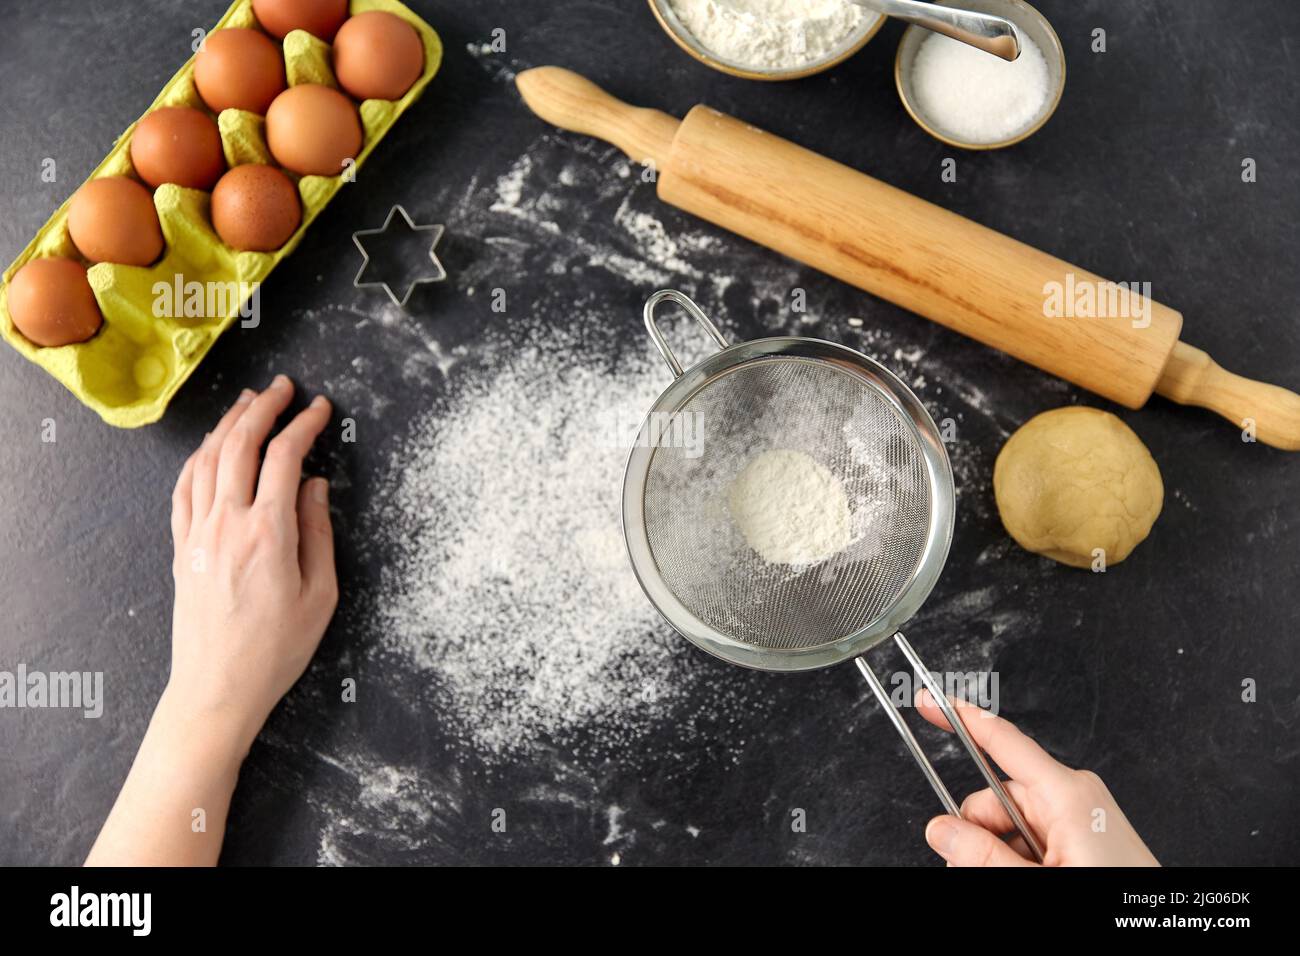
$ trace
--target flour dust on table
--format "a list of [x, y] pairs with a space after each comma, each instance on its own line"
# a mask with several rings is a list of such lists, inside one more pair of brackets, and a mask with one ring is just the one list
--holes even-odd
[[[807, 271], [783, 258], [680, 216], [670, 223], [639, 171], [614, 150], [547, 133], [498, 176], [440, 196], [452, 236], [492, 252], [455, 270], [448, 285], [467, 298], [485, 295], [493, 287], [541, 289], [537, 298], [455, 350], [439, 342], [436, 326], [392, 316], [379, 304], [366, 329], [410, 356], [396, 385], [440, 382], [443, 396], [399, 438], [362, 523], [362, 534], [381, 565], [379, 582], [357, 612], [374, 640], [367, 652], [388, 657], [417, 680], [411, 706], [427, 709], [458, 750], [491, 766], [562, 750], [584, 765], [609, 759], [664, 765], [662, 727], [669, 725], [682, 753], [738, 758], [744, 738], [695, 729], [761, 715], [773, 693], [761, 679], [718, 668], [661, 622], [631, 573], [620, 531], [619, 496], [625, 458], [642, 417], [671, 377], [641, 335], [638, 302], [656, 287], [676, 285], [708, 301], [724, 331], [734, 338], [796, 333], [839, 340], [878, 356], [961, 423], [953, 462], [979, 482], [992, 463], [961, 457], [963, 447], [979, 450], [978, 433], [1001, 428], [978, 389], [899, 330], [869, 319], [857, 329], [813, 301], [804, 313], [789, 309], [790, 290], [809, 287]], [[584, 275], [597, 270], [628, 285], [626, 315], [582, 293]], [[357, 367], [358, 385], [382, 403], [387, 383]], [[688, 364], [708, 350], [683, 328], [677, 345]], [[854, 536], [870, 511], [851, 502]], [[635, 745], [657, 739], [654, 753]]]
[[450, 403], [419, 423], [393, 458], [393, 486], [387, 494], [380, 528], [391, 556], [378, 605], [382, 631], [409, 664], [429, 676], [430, 696], [456, 737], [490, 763], [544, 744], [606, 757], [619, 755], [668, 718], [687, 724], [704, 709], [713, 720], [742, 705], [740, 684], [724, 681], [704, 694], [692, 693], [709, 675], [694, 652], [664, 626], [636, 583], [624, 551], [619, 518], [621, 472], [636, 428], [635, 410], [650, 405], [664, 377], [647, 357], [612, 369], [588, 364], [582, 348], [565, 332], [542, 330], [508, 351], [509, 359], [465, 387]]

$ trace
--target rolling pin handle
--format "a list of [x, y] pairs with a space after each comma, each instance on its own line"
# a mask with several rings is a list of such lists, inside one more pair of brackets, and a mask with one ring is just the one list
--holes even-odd
[[662, 290], [653, 294], [647, 301], [644, 308], [644, 320], [652, 341], [674, 374], [674, 379], [679, 377], [685, 372], [658, 326], [655, 317], [655, 311], [660, 303], [668, 300], [677, 304], [700, 324], [721, 349], [726, 349], [729, 343], [703, 311], [686, 294], [673, 290]]
[[1300, 451], [1300, 395], [1280, 387], [1248, 379], [1224, 370], [1206, 352], [1180, 341], [1175, 345], [1156, 387], [1158, 393], [1175, 402], [1209, 409], [1219, 414], [1262, 443], [1289, 451]]
[[681, 121], [658, 110], [634, 107], [615, 98], [581, 75], [559, 67], [545, 66], [522, 71], [516, 78], [516, 85], [527, 106], [544, 121], [565, 130], [595, 137], [618, 147], [634, 162], [661, 170], [667, 167], [668, 157]]

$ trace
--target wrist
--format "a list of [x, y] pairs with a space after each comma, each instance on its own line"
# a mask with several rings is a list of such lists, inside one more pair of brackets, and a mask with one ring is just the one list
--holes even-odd
[[237, 772], [247, 755], [263, 721], [252, 719], [232, 708], [202, 704], [193, 696], [169, 683], [160, 698], [150, 726], [151, 733], [156, 728], [165, 739], [190, 753], [194, 753]]

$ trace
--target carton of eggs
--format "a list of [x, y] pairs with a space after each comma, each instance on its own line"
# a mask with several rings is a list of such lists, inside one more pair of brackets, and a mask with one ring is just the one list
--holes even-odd
[[0, 335], [28, 359], [40, 365], [111, 425], [132, 428], [156, 421], [220, 334], [245, 316], [246, 297], [294, 249], [315, 218], [432, 79], [441, 64], [442, 46], [434, 30], [397, 0], [235, 0], [194, 57], [175, 74], [140, 120], [127, 130], [90, 178], [56, 211], [7, 270], [0, 291]]

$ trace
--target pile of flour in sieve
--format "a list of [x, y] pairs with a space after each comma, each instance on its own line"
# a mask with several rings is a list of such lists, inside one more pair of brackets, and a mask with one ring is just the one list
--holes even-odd
[[842, 484], [830, 471], [806, 453], [793, 450], [779, 449], [764, 452], [751, 460], [728, 489], [728, 501], [733, 519], [751, 547], [768, 563], [801, 566], [824, 562], [847, 547], [851, 539], [851, 518], [848, 499]]
[[849, 36], [875, 15], [846, 0], [669, 0], [679, 20], [701, 45], [720, 58], [747, 66], [774, 69], [792, 69], [824, 59], [842, 47]]

